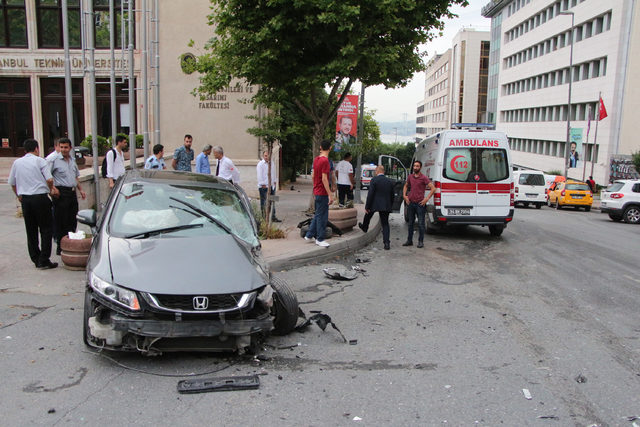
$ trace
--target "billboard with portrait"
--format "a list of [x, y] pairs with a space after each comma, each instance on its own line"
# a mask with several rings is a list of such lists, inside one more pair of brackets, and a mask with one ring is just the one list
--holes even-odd
[[338, 109], [336, 125], [336, 135], [334, 147], [334, 151], [340, 151], [343, 145], [356, 144], [358, 108], [359, 95], [346, 95], [342, 103]]

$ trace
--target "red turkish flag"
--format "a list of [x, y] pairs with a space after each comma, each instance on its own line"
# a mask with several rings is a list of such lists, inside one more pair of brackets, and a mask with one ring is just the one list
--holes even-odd
[[600, 96], [599, 103], [599, 116], [598, 120], [601, 120], [607, 117], [608, 115], [605, 106], [601, 97]]

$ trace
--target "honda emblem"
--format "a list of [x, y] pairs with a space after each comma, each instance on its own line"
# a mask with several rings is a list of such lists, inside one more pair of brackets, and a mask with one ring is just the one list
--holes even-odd
[[193, 298], [193, 308], [196, 310], [206, 310], [208, 307], [208, 297], [204, 296], [197, 296]]

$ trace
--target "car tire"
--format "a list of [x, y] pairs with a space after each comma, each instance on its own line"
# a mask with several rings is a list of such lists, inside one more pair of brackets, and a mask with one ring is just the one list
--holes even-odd
[[[328, 239], [332, 237], [333, 233], [333, 231], [331, 227], [326, 227], [325, 232], [325, 239]], [[307, 225], [300, 228], [300, 237], [304, 237], [308, 231], [309, 230], [309, 226]]]
[[274, 327], [271, 333], [275, 335], [285, 335], [293, 331], [297, 323], [299, 315], [299, 309], [297, 297], [287, 283], [281, 278], [273, 276], [272, 278], [271, 285], [274, 291], [274, 299], [272, 309], [272, 315], [275, 317], [273, 323]]
[[543, 204], [542, 203], [538, 203], [535, 205], [536, 209], [541, 209], [541, 208]]
[[586, 206], [585, 208], [585, 212], [590, 212], [591, 208], [591, 206]]
[[622, 220], [622, 217], [618, 215], [612, 214], [614, 213], [609, 213], [608, 215], [610, 219], [616, 222], [618, 222]]
[[493, 236], [497, 236], [495, 237], [501, 236], [504, 230], [504, 226], [502, 225], [490, 225], [489, 228], [490, 234]]
[[640, 223], [640, 207], [638, 206], [630, 206], [625, 209], [623, 216], [624, 221], [627, 223], [636, 224]]
[[527, 202], [523, 202], [523, 206], [524, 208], [528, 208], [529, 207], [529, 203]]

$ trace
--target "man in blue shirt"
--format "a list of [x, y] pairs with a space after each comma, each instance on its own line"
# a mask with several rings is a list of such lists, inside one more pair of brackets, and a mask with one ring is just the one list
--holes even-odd
[[191, 148], [193, 139], [191, 135], [187, 134], [184, 138], [184, 145], [176, 149], [174, 153], [173, 159], [172, 166], [174, 170], [185, 171], [192, 172], [191, 163], [194, 158], [194, 153]]
[[209, 155], [210, 155], [212, 151], [212, 147], [209, 143], [203, 147], [203, 151], [196, 157], [196, 173], [211, 174], [209, 159]]
[[145, 163], [144, 168], [152, 170], [162, 170], [166, 169], [165, 162], [163, 158], [163, 145], [159, 144], [155, 144], [153, 148], [153, 155], [148, 158]]

